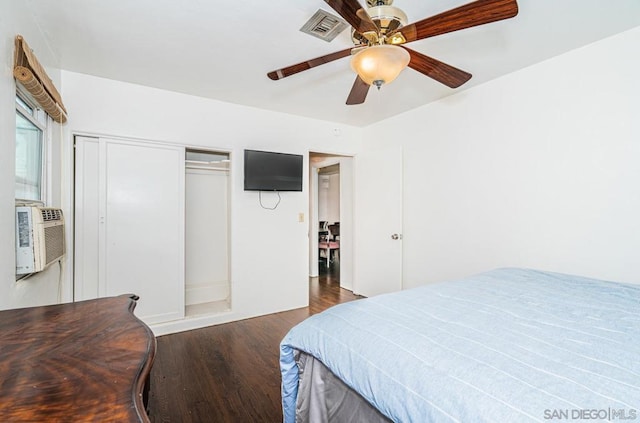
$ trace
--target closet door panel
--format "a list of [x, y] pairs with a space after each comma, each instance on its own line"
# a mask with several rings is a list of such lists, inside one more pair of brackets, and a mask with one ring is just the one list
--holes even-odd
[[79, 301], [97, 298], [100, 296], [99, 289], [99, 220], [100, 216], [99, 203], [99, 138], [83, 137], [75, 137], [75, 209], [74, 216], [75, 220], [74, 297], [74, 301]]
[[184, 149], [180, 147], [105, 139], [100, 139], [103, 143], [104, 171], [104, 233], [103, 270], [101, 274], [101, 295], [115, 295], [133, 293], [140, 296], [135, 314], [149, 324], [183, 318], [184, 311]]

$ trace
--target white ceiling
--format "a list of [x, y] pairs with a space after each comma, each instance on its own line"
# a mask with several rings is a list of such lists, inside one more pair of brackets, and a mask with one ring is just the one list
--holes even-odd
[[[62, 69], [266, 109], [358, 126], [364, 126], [425, 104], [595, 41], [640, 25], [640, 0], [519, 0], [519, 14], [515, 18], [411, 43], [411, 48], [472, 73], [474, 78], [454, 91], [408, 68], [395, 81], [379, 91], [371, 89], [364, 105], [346, 106], [345, 101], [355, 78], [347, 57], [275, 82], [266, 77], [267, 72], [352, 46], [349, 31], [345, 31], [330, 43], [302, 33], [298, 29], [320, 8], [335, 13], [323, 0], [230, 0], [225, 2], [208, 0], [27, 0], [33, 13], [59, 59]], [[396, 0], [394, 6], [401, 8], [413, 22], [470, 2], [466, 0]]]

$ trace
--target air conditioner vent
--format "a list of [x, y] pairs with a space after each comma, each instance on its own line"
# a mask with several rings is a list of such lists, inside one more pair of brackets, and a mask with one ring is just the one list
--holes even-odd
[[32, 206], [16, 206], [16, 275], [23, 275], [41, 271], [51, 264], [63, 258], [65, 254], [65, 232], [64, 217], [61, 209]]
[[347, 28], [347, 24], [344, 20], [321, 9], [319, 9], [299, 30], [305, 33], [324, 40], [328, 42], [332, 41], [337, 35]]
[[64, 256], [65, 252], [64, 232], [65, 228], [64, 225], [58, 225], [44, 228], [45, 243], [46, 247], [45, 256], [45, 265], [48, 265], [59, 259], [60, 257]]
[[52, 208], [40, 208], [40, 211], [42, 216], [42, 220], [46, 222], [47, 221], [57, 221], [62, 220], [62, 212], [60, 209]]

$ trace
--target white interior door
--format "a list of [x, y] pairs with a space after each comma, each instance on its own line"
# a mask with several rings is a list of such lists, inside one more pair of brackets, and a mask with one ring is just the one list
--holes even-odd
[[400, 147], [391, 147], [383, 149], [370, 151], [355, 156], [355, 245], [354, 292], [368, 297], [402, 289], [402, 151]]

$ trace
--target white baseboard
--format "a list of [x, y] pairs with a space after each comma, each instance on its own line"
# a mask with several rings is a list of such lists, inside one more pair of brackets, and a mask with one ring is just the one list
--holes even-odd
[[191, 284], [187, 283], [185, 286], [185, 305], [187, 306], [197, 304], [208, 303], [225, 300], [229, 297], [230, 292], [228, 280], [202, 284]]

